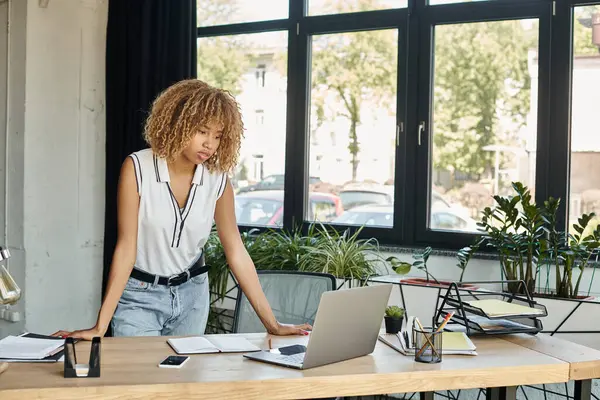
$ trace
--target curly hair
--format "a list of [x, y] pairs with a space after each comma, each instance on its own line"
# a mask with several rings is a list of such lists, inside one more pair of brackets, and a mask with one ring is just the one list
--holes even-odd
[[200, 126], [211, 123], [215, 123], [224, 127], [219, 146], [215, 154], [203, 163], [210, 171], [231, 172], [236, 165], [244, 129], [239, 105], [228, 91], [213, 87], [202, 81], [195, 79], [181, 81], [171, 86], [161, 93], [153, 102], [151, 112], [146, 121], [144, 132], [144, 138], [157, 156], [172, 161], [186, 148], [198, 130]]

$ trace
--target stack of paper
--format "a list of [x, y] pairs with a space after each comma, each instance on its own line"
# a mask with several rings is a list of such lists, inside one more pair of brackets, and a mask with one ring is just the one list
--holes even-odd
[[35, 338], [22, 336], [8, 336], [0, 341], [0, 361], [8, 360], [12, 361], [15, 360], [32, 361], [43, 360], [56, 354], [62, 350], [64, 344], [64, 340], [48, 339]]
[[179, 354], [195, 354], [227, 352], [249, 352], [260, 351], [260, 348], [251, 343], [243, 337], [232, 335], [216, 335], [214, 336], [200, 336], [180, 338], [172, 338], [167, 340], [168, 344]]
[[518, 329], [525, 330], [529, 330], [533, 327], [524, 324], [509, 320], [505, 319], [494, 319], [492, 320], [482, 316], [468, 315], [468, 320], [478, 325], [482, 330], [487, 331], [494, 331], [511, 330], [509, 329], [518, 330]]
[[480, 309], [487, 315], [491, 317], [504, 317], [511, 316], [534, 315], [539, 315], [544, 314], [542, 310], [524, 305], [506, 302], [498, 299], [486, 299], [484, 300], [477, 300], [469, 301], [468, 304], [472, 306]]

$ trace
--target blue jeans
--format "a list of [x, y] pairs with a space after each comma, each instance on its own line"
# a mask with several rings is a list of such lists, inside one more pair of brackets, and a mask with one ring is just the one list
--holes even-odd
[[122, 294], [111, 323], [114, 336], [173, 336], [200, 335], [204, 334], [209, 312], [209, 288], [208, 273], [203, 273], [178, 286], [167, 286], [144, 282], [130, 277]]

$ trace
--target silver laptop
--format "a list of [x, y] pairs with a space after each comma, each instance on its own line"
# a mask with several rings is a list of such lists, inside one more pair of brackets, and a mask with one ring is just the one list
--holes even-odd
[[362, 356], [372, 353], [375, 347], [391, 291], [391, 284], [337, 290], [323, 293], [307, 345], [294, 345], [282, 347], [276, 349], [244, 354], [245, 358], [299, 369], [306, 369]]

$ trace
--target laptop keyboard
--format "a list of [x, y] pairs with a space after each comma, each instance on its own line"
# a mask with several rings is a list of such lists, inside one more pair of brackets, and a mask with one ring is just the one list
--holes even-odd
[[305, 353], [296, 353], [298, 354], [288, 355], [278, 355], [277, 359], [284, 362], [296, 364], [302, 364], [304, 359]]

